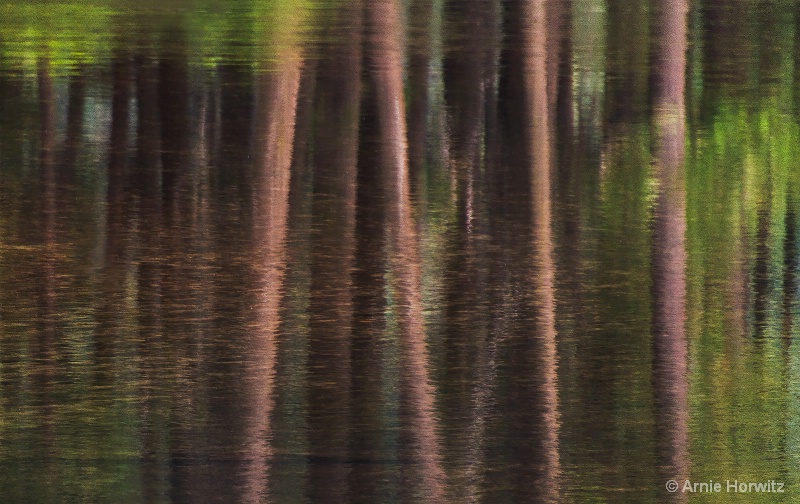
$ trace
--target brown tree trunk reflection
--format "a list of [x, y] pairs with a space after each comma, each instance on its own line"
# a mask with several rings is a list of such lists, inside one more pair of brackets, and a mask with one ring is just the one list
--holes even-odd
[[[656, 142], [655, 161], [655, 174], [659, 187], [654, 210], [653, 237], [653, 378], [655, 398], [661, 484], [671, 479], [681, 482], [688, 477], [688, 396], [686, 318], [686, 198], [684, 164], [685, 132], [684, 86], [686, 58], [687, 0], [659, 0], [656, 5], [656, 50], [654, 60], [655, 94], [654, 126]], [[685, 500], [686, 495], [680, 492], [674, 494], [677, 500]]]
[[506, 157], [503, 169], [509, 170], [509, 181], [518, 180], [514, 201], [506, 202], [504, 218], [493, 231], [503, 258], [501, 264], [522, 264], [519, 268], [497, 272], [502, 291], [497, 301], [496, 340], [497, 351], [506, 366], [496, 366], [495, 391], [501, 418], [491, 418], [487, 430], [487, 460], [499, 459], [513, 469], [506, 471], [493, 471], [488, 461], [484, 477], [488, 500], [546, 502], [555, 502], [559, 500], [561, 472], [557, 337], [555, 323], [555, 264], [553, 259], [552, 206], [553, 139], [551, 114], [556, 102], [552, 94], [557, 91], [557, 80], [549, 73], [559, 67], [551, 61], [558, 58], [560, 35], [550, 22], [558, 13], [547, 0], [530, 0], [510, 3], [506, 25], [515, 47], [507, 49], [501, 78], [503, 99], [516, 106], [516, 110], [506, 109], [501, 117]]
[[411, 209], [407, 152], [407, 132], [402, 67], [404, 57], [401, 6], [399, 0], [375, 0], [367, 4], [371, 72], [376, 95], [382, 177], [386, 204], [386, 224], [393, 281], [391, 287], [395, 298], [400, 338], [401, 435], [407, 440], [411, 459], [417, 463], [409, 467], [414, 472], [404, 474], [404, 488], [413, 492], [413, 501], [438, 502], [442, 500], [444, 476], [440, 463], [440, 454], [434, 405], [435, 395], [428, 373], [429, 359], [422, 316], [421, 281], [421, 259], [419, 255], [419, 245]]
[[120, 53], [114, 60], [112, 64], [112, 100], [110, 142], [108, 154], [107, 215], [108, 237], [109, 241], [108, 250], [113, 254], [119, 247], [119, 242], [122, 238], [123, 226], [123, 214], [127, 207], [125, 200], [128, 171], [127, 166], [130, 130], [129, 106], [131, 95], [131, 66], [128, 56]]
[[191, 100], [192, 90], [189, 73], [189, 51], [187, 34], [179, 27], [174, 32], [162, 34], [163, 49], [158, 61], [158, 109], [160, 113], [160, 130], [161, 190], [164, 233], [161, 238], [162, 251], [161, 284], [163, 291], [163, 330], [167, 339], [166, 356], [170, 362], [181, 362], [185, 364], [170, 366], [165, 386], [181, 399], [170, 403], [169, 454], [175, 459], [185, 463], [173, 466], [170, 476], [170, 493], [174, 500], [194, 495], [197, 478], [197, 466], [184, 462], [191, 459], [194, 452], [191, 416], [192, 398], [187, 389], [192, 380], [189, 354], [191, 350], [185, 306], [191, 305], [193, 292], [190, 283], [191, 265], [187, 258], [192, 257], [185, 234], [190, 225], [191, 207], [189, 185], [192, 169], [191, 148], [192, 130], [190, 126], [192, 118]]
[[131, 64], [127, 54], [117, 54], [112, 63], [112, 83], [111, 126], [108, 150], [108, 176], [106, 200], [106, 232], [104, 297], [97, 314], [99, 326], [94, 338], [95, 378], [98, 385], [106, 386], [113, 377], [111, 366], [115, 344], [120, 328], [117, 323], [119, 316], [118, 310], [123, 304], [125, 273], [124, 265], [125, 253], [125, 229], [128, 206], [125, 201], [130, 129], [129, 107], [131, 95]]
[[60, 178], [62, 183], [67, 186], [71, 186], [74, 180], [77, 156], [81, 142], [83, 130], [86, 85], [86, 75], [87, 69], [86, 65], [80, 65], [70, 78], [68, 103], [67, 108], [67, 129], [64, 143], [65, 148], [62, 160], [63, 172]]
[[38, 61], [37, 78], [40, 112], [41, 144], [40, 148], [41, 190], [41, 216], [42, 220], [41, 239], [43, 248], [41, 269], [39, 276], [39, 300], [38, 331], [32, 345], [32, 389], [36, 397], [36, 403], [39, 408], [38, 429], [40, 435], [42, 452], [36, 455], [42, 457], [50, 474], [54, 474], [56, 470], [57, 433], [54, 386], [56, 378], [57, 346], [59, 338], [57, 296], [57, 282], [56, 265], [58, 260], [56, 179], [55, 162], [56, 136], [56, 107], [54, 85], [49, 59], [44, 57]]
[[447, 52], [443, 62], [444, 91], [448, 114], [448, 129], [451, 133], [448, 157], [456, 184], [456, 192], [459, 196], [459, 217], [471, 233], [479, 194], [480, 166], [484, 144], [485, 118], [487, 93], [494, 91], [488, 88], [491, 82], [488, 71], [493, 53], [488, 41], [492, 39], [493, 17], [493, 5], [486, 1], [469, 1], [451, 0], [445, 4], [446, 29], [449, 33], [449, 44], [452, 48]]
[[147, 200], [150, 206], [161, 200], [159, 190], [160, 182], [159, 178], [160, 126], [159, 115], [157, 70], [152, 52], [147, 49], [145, 41], [139, 41], [141, 48], [135, 57], [136, 77], [136, 128], [136, 158], [132, 173], [132, 184], [135, 194], [142, 200]]
[[432, 38], [433, 22], [433, 0], [413, 0], [409, 12], [409, 99], [408, 114], [409, 144], [409, 159], [410, 179], [412, 187], [424, 165], [426, 150], [427, 129], [430, 71], [433, 47]]
[[136, 85], [136, 131], [135, 160], [130, 172], [131, 185], [140, 222], [130, 237], [139, 244], [136, 296], [139, 329], [138, 345], [143, 405], [139, 421], [142, 452], [147, 454], [146, 462], [142, 464], [140, 476], [143, 499], [149, 502], [157, 501], [170, 491], [171, 475], [165, 458], [170, 454], [166, 445], [169, 403], [159, 392], [168, 387], [170, 368], [162, 363], [169, 358], [169, 344], [164, 325], [165, 312], [164, 265], [163, 230], [160, 163], [161, 139], [159, 105], [159, 86], [158, 59], [148, 35], [141, 33], [134, 58]]
[[253, 118], [255, 101], [253, 94], [253, 71], [247, 65], [228, 62], [220, 65], [218, 77], [222, 85], [219, 93], [220, 117], [220, 141], [225, 150], [220, 157], [215, 174], [216, 186], [224, 189], [235, 186], [244, 194], [244, 189], [252, 180], [243, 168], [247, 163], [247, 159], [251, 153], [251, 146]]
[[[385, 277], [386, 263], [383, 240], [385, 207], [379, 170], [380, 162], [378, 154], [377, 121], [374, 97], [366, 85], [361, 100], [359, 142], [355, 263], [359, 266], [353, 270], [353, 327], [351, 368], [352, 408], [351, 457], [355, 460], [378, 460], [385, 455], [387, 442], [385, 432], [387, 419], [382, 410], [383, 398], [383, 352], [388, 345], [377, 336], [386, 330], [386, 311], [387, 307]], [[385, 482], [389, 470], [384, 464], [360, 464], [352, 470], [350, 482], [352, 504], [370, 504], [381, 501], [381, 490], [386, 490]]]
[[359, 115], [360, 111], [361, 43], [362, 6], [359, 0], [343, 3], [339, 13], [342, 22], [332, 23], [325, 38], [333, 42], [323, 47], [318, 70], [314, 164], [315, 168], [312, 204], [310, 328], [309, 341], [309, 442], [311, 455], [320, 458], [310, 466], [309, 487], [311, 502], [348, 502], [348, 464], [345, 460], [350, 447], [351, 346], [353, 306], [351, 273], [355, 249], [355, 213]]
[[535, 0], [526, 3], [523, 10], [525, 22], [524, 38], [526, 49], [524, 60], [524, 80], [528, 129], [526, 136], [530, 146], [532, 257], [530, 277], [532, 292], [536, 348], [537, 374], [538, 401], [541, 418], [541, 438], [540, 445], [542, 465], [536, 472], [536, 494], [539, 501], [554, 502], [558, 500], [560, 475], [558, 381], [558, 359], [556, 342], [553, 243], [551, 225], [551, 184], [552, 162], [551, 110], [556, 102], [550, 95], [556, 90], [556, 80], [550, 75], [559, 67], [551, 62], [558, 55], [558, 40], [549, 29], [552, 16], [545, 0]]
[[264, 69], [257, 79], [258, 106], [256, 113], [257, 150], [254, 176], [253, 225], [256, 288], [255, 323], [249, 342], [244, 374], [248, 412], [245, 420], [243, 461], [245, 461], [243, 502], [259, 502], [267, 499], [269, 459], [271, 455], [270, 440], [270, 416], [274, 403], [274, 384], [280, 303], [285, 265], [285, 240], [287, 232], [288, 201], [298, 93], [302, 60], [299, 48], [288, 47], [280, 54], [279, 63]]
[[180, 192], [184, 190], [190, 145], [189, 108], [190, 89], [189, 84], [188, 42], [185, 33], [178, 31], [168, 37], [170, 50], [161, 56], [158, 67], [158, 103], [160, 114], [161, 133], [162, 195], [167, 210], [172, 217], [179, 217], [181, 204], [177, 199]]
[[309, 211], [309, 200], [307, 196], [311, 186], [310, 177], [313, 148], [312, 134], [315, 118], [314, 102], [317, 85], [317, 70], [318, 64], [316, 60], [308, 60], [304, 63], [301, 73], [296, 114], [295, 137], [292, 160], [289, 201], [290, 209], [289, 221], [292, 221], [294, 215], [307, 215]]
[[140, 429], [142, 452], [151, 457], [142, 466], [140, 477], [143, 499], [150, 502], [158, 500], [168, 489], [167, 476], [163, 467], [154, 460], [162, 448], [160, 444], [162, 411], [168, 407], [156, 392], [164, 385], [165, 366], [159, 364], [165, 353], [162, 300], [163, 296], [163, 274], [161, 241], [163, 237], [162, 224], [160, 182], [160, 129], [158, 95], [158, 76], [154, 53], [149, 48], [146, 40], [143, 36], [138, 43], [140, 48], [135, 57], [136, 79], [136, 158], [131, 173], [133, 191], [136, 196], [141, 223], [132, 239], [137, 239], [140, 244], [137, 273], [138, 349], [141, 356], [139, 369], [143, 407], [141, 408]]

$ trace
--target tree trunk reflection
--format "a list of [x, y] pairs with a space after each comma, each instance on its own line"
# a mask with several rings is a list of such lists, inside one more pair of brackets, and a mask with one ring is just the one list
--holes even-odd
[[391, 289], [395, 298], [400, 338], [401, 442], [407, 445], [410, 459], [416, 462], [404, 476], [404, 490], [410, 492], [409, 498], [413, 501], [425, 500], [431, 502], [442, 501], [444, 476], [441, 466], [436, 417], [434, 411], [435, 392], [428, 375], [429, 358], [422, 315], [421, 282], [421, 261], [415, 223], [411, 211], [407, 149], [407, 132], [403, 83], [403, 29], [399, 0], [376, 0], [366, 4], [369, 25], [370, 69], [375, 88], [380, 142], [380, 164], [387, 207], [385, 227], [387, 231], [392, 279]]
[[[685, 157], [685, 96], [686, 38], [688, 5], [686, 0], [660, 0], [656, 5], [656, 50], [654, 60], [655, 94], [654, 106], [655, 154], [655, 176], [659, 186], [654, 212], [653, 235], [653, 381], [654, 385], [661, 482], [672, 479], [682, 482], [688, 477], [689, 463], [688, 442], [688, 394], [686, 320], [686, 197], [684, 163]], [[673, 495], [679, 502], [688, 497], [680, 491]]]
[[288, 200], [298, 92], [302, 62], [301, 52], [298, 47], [288, 45], [281, 54], [279, 63], [266, 69], [257, 78], [258, 107], [256, 114], [257, 151], [255, 168], [253, 230], [256, 257], [262, 258], [255, 264], [256, 282], [255, 326], [249, 342], [245, 373], [247, 403], [250, 411], [245, 421], [245, 449], [242, 455], [246, 462], [243, 501], [257, 502], [265, 499], [268, 492], [268, 463], [271, 456], [270, 440], [271, 436], [270, 417], [274, 402], [274, 381], [279, 311], [286, 257], [285, 242], [287, 230]]
[[71, 76], [68, 91], [69, 95], [67, 109], [65, 148], [64, 154], [62, 159], [63, 171], [60, 181], [65, 186], [71, 186], [75, 180], [75, 176], [77, 156], [81, 146], [84, 122], [84, 110], [86, 99], [86, 79], [87, 65], [81, 65], [75, 70], [75, 74]]
[[356, 184], [361, 82], [361, 21], [363, 8], [360, 1], [348, 1], [341, 6], [339, 12], [340, 21], [330, 25], [326, 38], [335, 41], [325, 45], [319, 65], [315, 108], [316, 116], [314, 164], [315, 168], [312, 203], [310, 320], [309, 325], [309, 441], [311, 454], [318, 461], [311, 465], [308, 482], [311, 502], [349, 502], [348, 480], [350, 464], [345, 460], [350, 449], [350, 422], [352, 321], [353, 311], [351, 273], [355, 250], [355, 222]]
[[551, 223], [551, 185], [552, 159], [551, 110], [556, 101], [549, 96], [556, 90], [557, 79], [551, 75], [559, 67], [551, 62], [558, 56], [558, 39], [552, 36], [548, 37], [549, 15], [548, 3], [544, 0], [538, 0], [526, 5], [525, 14], [530, 23], [525, 32], [527, 45], [530, 50], [525, 59], [525, 87], [529, 102], [527, 109], [533, 114], [527, 118], [531, 129], [528, 137], [531, 147], [531, 173], [532, 231], [533, 245], [531, 278], [534, 298], [536, 338], [539, 342], [536, 358], [540, 369], [541, 404], [542, 458], [544, 465], [538, 477], [537, 490], [542, 501], [554, 502], [558, 499], [560, 470], [559, 441], [558, 371], [558, 356], [556, 339], [553, 246]]
[[190, 89], [188, 59], [188, 43], [184, 32], [179, 30], [169, 35], [171, 49], [162, 55], [158, 65], [158, 101], [161, 129], [162, 197], [167, 206], [168, 215], [172, 218], [180, 217], [180, 209], [171, 205], [177, 203], [178, 192], [184, 189], [190, 142], [190, 131], [189, 124], [190, 110], [189, 103]]
[[56, 348], [60, 342], [57, 273], [59, 254], [57, 229], [56, 168], [55, 164], [56, 146], [56, 98], [49, 57], [42, 57], [37, 63], [37, 79], [41, 134], [40, 155], [41, 196], [40, 211], [42, 222], [40, 239], [42, 247], [40, 270], [38, 276], [38, 326], [31, 343], [32, 357], [30, 373], [37, 411], [37, 428], [41, 441], [36, 453], [50, 474], [55, 474], [57, 467], [56, 459], [58, 446], [56, 397], [55, 392], [58, 354]]

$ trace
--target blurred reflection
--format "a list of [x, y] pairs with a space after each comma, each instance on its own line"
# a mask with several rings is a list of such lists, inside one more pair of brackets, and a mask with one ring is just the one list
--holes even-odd
[[253, 209], [253, 231], [254, 253], [258, 259], [254, 265], [256, 276], [255, 326], [248, 338], [244, 372], [246, 404], [248, 411], [245, 421], [243, 461], [245, 465], [243, 502], [258, 502], [264, 500], [268, 494], [267, 473], [271, 449], [270, 413], [273, 407], [277, 333], [285, 260], [285, 240], [287, 232], [288, 202], [297, 101], [303, 53], [299, 47], [289, 44], [283, 48], [279, 62], [257, 77], [258, 106], [256, 120], [257, 139]]
[[[41, 195], [40, 209], [41, 235], [36, 237], [42, 245], [38, 275], [34, 278], [38, 285], [38, 301], [37, 326], [30, 344], [31, 351], [29, 376], [32, 382], [36, 428], [39, 441], [32, 456], [43, 464], [39, 469], [53, 473], [58, 470], [57, 462], [59, 443], [57, 432], [58, 424], [56, 401], [57, 362], [59, 357], [57, 347], [61, 339], [59, 324], [61, 317], [57, 296], [58, 284], [57, 278], [59, 257], [57, 226], [58, 211], [56, 197], [57, 188], [55, 159], [56, 151], [56, 99], [49, 57], [44, 56], [37, 63], [37, 79], [41, 134], [40, 159]], [[49, 489], [48, 496], [54, 498], [55, 489]]]
[[544, 467], [540, 468], [536, 488], [540, 494], [536, 497], [542, 501], [557, 501], [560, 471], [559, 440], [558, 381], [557, 373], [558, 359], [556, 343], [553, 247], [551, 224], [551, 175], [552, 171], [551, 106], [548, 90], [548, 68], [558, 68], [548, 62], [557, 55], [558, 38], [548, 37], [548, 4], [543, 0], [533, 3], [525, 14], [530, 20], [530, 25], [525, 31], [525, 36], [531, 51], [525, 58], [525, 87], [531, 113], [528, 122], [531, 127], [529, 135], [531, 152], [531, 189], [532, 217], [531, 221], [533, 244], [531, 279], [534, 297], [533, 309], [537, 310], [535, 328], [539, 346], [536, 357], [539, 366], [541, 394], [541, 427], [542, 433], [541, 448]]
[[[548, 85], [559, 80], [548, 73], [559, 68], [549, 62], [558, 56], [560, 34], [547, 22], [555, 15], [545, 0], [514, 3], [514, 16], [508, 20], [510, 32], [519, 48], [517, 53], [509, 50], [510, 63], [518, 68], [505, 67], [501, 80], [506, 88], [506, 99], [524, 105], [520, 111], [501, 115], [502, 129], [520, 135], [506, 144], [506, 167], [526, 180], [527, 193], [520, 195], [517, 203], [509, 203], [503, 220], [493, 232], [500, 257], [495, 274], [501, 291], [492, 311], [497, 319], [494, 338], [496, 342], [494, 399], [498, 413], [490, 418], [487, 428], [485, 482], [486, 500], [490, 502], [522, 501], [553, 502], [559, 500], [561, 469], [559, 432], [558, 365], [555, 319], [555, 297], [551, 203], [553, 159], [552, 111], [556, 101], [552, 94], [558, 87]], [[491, 467], [498, 462], [517, 468], [510, 473], [494, 472]], [[503, 264], [520, 265], [505, 271]], [[526, 405], [522, 408], [513, 408], [515, 404]]]
[[159, 162], [161, 147], [158, 95], [158, 76], [155, 56], [149, 42], [141, 39], [134, 57], [136, 69], [136, 160], [132, 172], [134, 193], [142, 200], [147, 200], [147, 204], [143, 204], [143, 209], [154, 206], [154, 199], [158, 202], [156, 208], [160, 208], [160, 167]]
[[396, 475], [393, 467], [381, 462], [392, 453], [392, 440], [385, 435], [390, 424], [385, 411], [385, 403], [389, 398], [385, 389], [387, 357], [391, 344], [381, 337], [387, 329], [388, 294], [385, 279], [388, 259], [385, 255], [384, 246], [386, 201], [383, 197], [383, 190], [380, 155], [380, 138], [374, 93], [366, 83], [362, 89], [359, 140], [356, 221], [356, 242], [354, 267], [352, 277], [353, 287], [352, 366], [351, 453], [354, 465], [350, 476], [351, 502], [369, 504], [386, 500], [386, 496], [396, 492]]
[[572, 0], [572, 51], [574, 74], [576, 125], [578, 136], [586, 143], [596, 149], [600, 146], [603, 123], [603, 97], [605, 93], [606, 74], [607, 26], [608, 21], [606, 0]]
[[[728, 0], [701, 1], [687, 18], [688, 0], [345, 0], [334, 2], [205, 1], [201, 9], [166, 0], [155, 5], [103, 1], [91, 10], [78, 2], [8, 4], [0, 9], [0, 323], [0, 501], [47, 502], [60, 500], [171, 502], [499, 502], [648, 501], [663, 498], [665, 480], [706, 477], [792, 474], [800, 440], [791, 411], [798, 392], [786, 381], [800, 373], [793, 346], [797, 311], [797, 203], [800, 130], [796, 122], [798, 17], [777, 0], [736, 5]], [[742, 473], [709, 474], [716, 467], [735, 468]]]
[[139, 439], [143, 456], [147, 461], [141, 465], [140, 479], [142, 497], [152, 502], [169, 491], [168, 472], [164, 470], [163, 424], [168, 414], [168, 402], [158, 393], [164, 385], [169, 366], [161, 365], [166, 354], [166, 342], [164, 337], [163, 280], [163, 229], [160, 178], [160, 147], [161, 143], [158, 96], [158, 77], [154, 54], [144, 43], [135, 56], [136, 78], [136, 154], [132, 174], [132, 187], [138, 203], [139, 225], [134, 228], [131, 239], [138, 245], [138, 262], [134, 273], [137, 280], [136, 296], [135, 300], [138, 332], [137, 343], [140, 358], [136, 362], [142, 403], [139, 416]]
[[219, 138], [220, 146], [214, 169], [215, 183], [218, 187], [224, 188], [237, 187], [244, 194], [243, 187], [250, 182], [248, 171], [244, 169], [248, 158], [252, 153], [252, 128], [256, 110], [253, 81], [253, 70], [249, 65], [245, 65], [240, 62], [223, 60], [217, 71], [219, 102]]
[[71, 77], [69, 82], [65, 140], [64, 139], [65, 149], [62, 158], [63, 171], [60, 178], [61, 186], [70, 187], [75, 181], [75, 176], [77, 156], [82, 145], [82, 140], [84, 116], [84, 111], [86, 100], [86, 81], [87, 65], [80, 65]]
[[121, 53], [116, 56], [112, 65], [112, 92], [110, 136], [108, 153], [107, 212], [108, 241], [107, 248], [110, 255], [118, 253], [125, 254], [121, 247], [121, 242], [125, 223], [124, 214], [129, 207], [126, 195], [128, 184], [128, 167], [130, 128], [130, 107], [132, 76], [130, 59], [127, 54]]
[[[112, 65], [112, 76], [111, 121], [108, 148], [108, 179], [106, 193], [106, 240], [103, 258], [103, 298], [96, 311], [97, 329], [93, 337], [94, 382], [97, 387], [107, 388], [113, 381], [113, 361], [118, 337], [126, 332], [119, 309], [123, 304], [128, 255], [126, 229], [129, 225], [130, 207], [126, 191], [130, 135], [129, 112], [131, 93], [131, 63], [126, 54], [118, 54]], [[80, 130], [82, 123], [72, 125]]]
[[403, 467], [403, 491], [405, 499], [414, 502], [421, 500], [438, 503], [442, 498], [444, 476], [440, 463], [440, 454], [434, 405], [435, 393], [429, 378], [429, 358], [422, 312], [421, 288], [422, 284], [421, 258], [415, 224], [411, 212], [407, 150], [407, 131], [403, 82], [403, 29], [399, 0], [380, 0], [367, 3], [369, 62], [377, 103], [378, 132], [380, 139], [380, 165], [386, 202], [385, 227], [388, 239], [389, 266], [392, 280], [390, 288], [395, 299], [397, 321], [400, 338], [400, 418], [402, 458], [414, 463]]
[[414, 0], [409, 8], [408, 29], [408, 50], [409, 54], [408, 71], [409, 100], [408, 109], [408, 131], [410, 182], [413, 188], [425, 163], [426, 149], [429, 132], [427, 124], [429, 117], [429, 103], [431, 99], [430, 85], [431, 67], [434, 56], [434, 27], [435, 13], [433, 0]]
[[[685, 91], [687, 0], [661, 0], [656, 6], [656, 50], [654, 58], [655, 96], [654, 103], [655, 157], [655, 176], [658, 183], [658, 192], [654, 210], [653, 237], [653, 382], [655, 397], [659, 475], [664, 482], [671, 479], [681, 482], [689, 476], [689, 430], [686, 321], [686, 197], [684, 163], [685, 157]], [[686, 493], [678, 492], [672, 496], [678, 501], [685, 501], [688, 497]]]
[[317, 68], [315, 112], [316, 112], [312, 212], [309, 318], [309, 346], [308, 367], [309, 389], [309, 445], [312, 462], [309, 473], [308, 490], [311, 502], [349, 502], [349, 491], [351, 416], [350, 409], [352, 367], [351, 362], [353, 296], [351, 275], [355, 250], [356, 186], [361, 84], [361, 44], [362, 6], [360, 1], [350, 1], [342, 4], [338, 13], [338, 21], [330, 26], [326, 38], [333, 41], [322, 48], [324, 52]]
[[455, 191], [458, 196], [459, 218], [471, 233], [480, 187], [479, 171], [484, 138], [486, 98], [493, 90], [487, 87], [490, 81], [488, 71], [493, 54], [487, 42], [491, 40], [490, 31], [492, 27], [494, 8], [492, 2], [466, 2], [455, 0], [446, 3], [445, 29], [448, 36], [447, 45], [450, 49], [444, 56], [443, 63], [444, 96], [447, 109], [447, 129], [450, 134], [447, 143], [449, 147], [448, 157], [449, 167], [455, 180]]
[[447, 114], [446, 167], [450, 171], [455, 224], [447, 235], [442, 306], [445, 318], [442, 345], [431, 348], [443, 361], [439, 388], [449, 392], [438, 397], [442, 451], [447, 454], [444, 465], [448, 473], [448, 498], [454, 502], [479, 502], [481, 494], [481, 480], [486, 462], [484, 452], [486, 417], [494, 384], [486, 319], [491, 316], [486, 309], [486, 297], [481, 288], [482, 274], [481, 268], [486, 252], [484, 239], [487, 225], [483, 204], [483, 184], [485, 165], [484, 150], [486, 143], [487, 103], [494, 94], [492, 69], [494, 59], [493, 40], [499, 7], [495, 1], [474, 2], [454, 0], [445, 3], [444, 24], [447, 51], [443, 60], [444, 96]]
[[171, 207], [178, 195], [179, 191], [183, 192], [185, 183], [190, 142], [190, 130], [189, 126], [190, 112], [189, 104], [190, 90], [188, 59], [188, 44], [184, 30], [177, 30], [164, 35], [170, 42], [158, 61], [158, 103], [160, 114], [161, 136], [161, 175], [162, 196], [172, 218], [179, 217], [177, 209]]

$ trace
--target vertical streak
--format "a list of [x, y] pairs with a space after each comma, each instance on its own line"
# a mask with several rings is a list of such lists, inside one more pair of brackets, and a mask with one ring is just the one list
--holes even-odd
[[319, 63], [316, 90], [314, 185], [312, 202], [311, 279], [308, 364], [309, 382], [309, 443], [312, 454], [322, 461], [312, 464], [309, 474], [310, 502], [348, 502], [350, 463], [343, 459], [350, 448], [351, 426], [352, 361], [353, 307], [352, 272], [355, 249], [356, 202], [361, 82], [362, 23], [363, 7], [360, 0], [350, 0], [341, 4], [338, 20], [327, 27], [330, 43], [325, 45]]
[[474, 230], [484, 224], [480, 219], [482, 162], [486, 135], [487, 94], [493, 94], [490, 72], [496, 24], [493, 2], [484, 0], [446, 0], [443, 14], [445, 39], [442, 66], [448, 137], [444, 146], [445, 162], [455, 182], [453, 189], [456, 206], [457, 229], [448, 248], [444, 292], [445, 329], [441, 349], [443, 373], [438, 374], [439, 387], [449, 391], [440, 401], [440, 421], [443, 427], [441, 442], [448, 461], [455, 461], [455, 467], [448, 472], [448, 499], [459, 502], [479, 502], [481, 497], [480, 483], [486, 462], [485, 450], [487, 406], [491, 399], [492, 380], [486, 338], [480, 329], [482, 318], [487, 314], [480, 314], [482, 293], [479, 263], [482, 244]]
[[125, 259], [125, 242], [124, 231], [127, 206], [124, 201], [129, 141], [129, 105], [131, 90], [130, 64], [126, 55], [118, 54], [112, 62], [112, 85], [111, 124], [108, 149], [108, 177], [106, 201], [106, 237], [103, 299], [97, 308], [98, 328], [94, 336], [95, 380], [105, 385], [111, 382], [113, 371], [111, 364], [116, 340], [121, 328], [117, 322], [117, 315], [122, 303], [125, 275], [124, 263]]
[[[654, 125], [656, 142], [655, 159], [655, 176], [659, 185], [654, 211], [653, 240], [653, 334], [654, 371], [653, 375], [660, 457], [663, 480], [672, 479], [682, 482], [688, 475], [688, 394], [686, 322], [686, 200], [684, 164], [685, 158], [685, 81], [687, 17], [688, 7], [687, 0], [658, 0], [656, 7], [656, 50], [654, 59], [655, 95]], [[676, 495], [680, 499], [683, 494], [679, 491]]]
[[409, 23], [411, 30], [410, 36], [409, 73], [409, 116], [408, 120], [409, 134], [409, 166], [411, 182], [413, 185], [424, 164], [425, 156], [428, 110], [430, 70], [433, 47], [432, 35], [434, 10], [433, 5], [433, 0], [412, 0]]
[[49, 470], [53, 475], [57, 470], [55, 458], [57, 446], [56, 418], [54, 390], [57, 335], [57, 294], [56, 257], [57, 251], [56, 215], [57, 211], [55, 161], [56, 125], [55, 90], [48, 57], [38, 60], [37, 76], [39, 93], [41, 139], [42, 227], [42, 239], [44, 247], [40, 284], [40, 323], [38, 336], [34, 344], [33, 388], [40, 396], [41, 432], [42, 446], [45, 451], [44, 456]]
[[109, 254], [114, 254], [122, 234], [124, 197], [127, 174], [127, 160], [128, 156], [130, 120], [129, 115], [129, 105], [131, 90], [130, 64], [127, 55], [119, 54], [112, 63], [112, 77], [113, 81], [111, 125], [109, 150], [107, 196], [108, 228], [111, 242], [108, 247]]
[[[135, 57], [136, 71], [136, 102], [137, 108], [136, 126], [136, 140], [137, 144], [135, 165], [133, 171], [133, 184], [135, 191], [143, 200], [147, 199], [151, 205], [160, 205], [160, 199], [153, 196], [160, 193], [159, 154], [161, 148], [158, 91], [158, 74], [152, 50], [148, 48], [146, 40], [142, 40], [137, 43], [141, 47]], [[157, 207], [153, 212], [158, 213]]]
[[[190, 83], [188, 58], [189, 50], [186, 34], [181, 31], [177, 31], [171, 35], [170, 48], [161, 58], [158, 65], [158, 103], [160, 112], [161, 136], [162, 194], [164, 201], [173, 208], [167, 208], [172, 217], [179, 218], [186, 201], [177, 201], [179, 194], [185, 192], [187, 176], [190, 145], [189, 108]], [[181, 194], [182, 200], [186, 194]]]
[[557, 372], [558, 362], [555, 321], [555, 311], [553, 245], [551, 225], [551, 129], [548, 67], [552, 68], [548, 59], [554, 58], [557, 53], [557, 41], [548, 40], [548, 12], [546, 0], [534, 0], [525, 3], [524, 12], [526, 23], [523, 36], [525, 45], [524, 67], [524, 87], [528, 99], [527, 110], [530, 115], [526, 122], [530, 127], [529, 138], [531, 153], [531, 198], [533, 251], [532, 278], [537, 316], [535, 337], [541, 340], [539, 358], [542, 374], [542, 403], [543, 458], [546, 465], [539, 487], [544, 500], [553, 501], [557, 500], [560, 472], [558, 382]]
[[[164, 256], [161, 241], [163, 237], [162, 226], [159, 152], [161, 147], [158, 95], [158, 78], [154, 51], [148, 47], [148, 40], [142, 35], [137, 44], [140, 48], [135, 56], [136, 76], [136, 157], [132, 171], [133, 187], [138, 200], [140, 221], [135, 239], [140, 243], [137, 277], [137, 309], [139, 316], [139, 344], [142, 405], [140, 422], [142, 451], [150, 456], [159, 452], [159, 428], [160, 412], [166, 405], [152, 391], [162, 386], [164, 369], [158, 363], [165, 354], [163, 295], [163, 266], [160, 259]], [[163, 467], [152, 461], [142, 464], [140, 476], [143, 500], [152, 501], [167, 493], [168, 481]]]
[[254, 195], [254, 245], [256, 285], [255, 322], [245, 365], [246, 396], [251, 415], [246, 419], [244, 460], [246, 465], [243, 502], [259, 502], [265, 500], [268, 489], [268, 460], [271, 454], [270, 441], [270, 416], [274, 403], [274, 384], [277, 330], [285, 262], [285, 240], [287, 232], [288, 199], [298, 93], [302, 60], [300, 50], [295, 47], [286, 47], [282, 53], [276, 66], [258, 76], [257, 91], [259, 95], [256, 123], [258, 139]]
[[75, 165], [82, 136], [83, 131], [85, 99], [86, 89], [86, 75], [87, 69], [86, 65], [80, 65], [70, 79], [68, 104], [67, 109], [67, 126], [66, 137], [64, 142], [65, 150], [63, 158], [64, 174], [61, 178], [66, 185], [71, 185], [74, 181], [76, 167]]
[[476, 184], [484, 141], [484, 135], [489, 57], [486, 44], [490, 39], [490, 29], [492, 22], [491, 5], [486, 1], [468, 2], [453, 0], [445, 3], [445, 15], [450, 42], [455, 48], [448, 50], [443, 62], [444, 93], [447, 107], [448, 130], [450, 131], [448, 160], [451, 164], [451, 172], [455, 178], [456, 188], [459, 199], [459, 220], [466, 224], [467, 231], [471, 233], [479, 188]]
[[421, 282], [421, 261], [415, 225], [411, 212], [408, 175], [407, 138], [403, 77], [402, 19], [399, 0], [372, 0], [367, 5], [371, 72], [376, 93], [384, 193], [387, 202], [386, 221], [393, 281], [392, 288], [396, 300], [398, 324], [400, 329], [401, 375], [401, 422], [409, 437], [411, 454], [419, 469], [414, 481], [405, 482], [419, 485], [422, 499], [428, 502], [441, 502], [443, 493], [443, 472], [441, 467], [436, 415], [434, 411], [435, 392], [430, 382], [428, 371], [429, 358], [422, 315]]

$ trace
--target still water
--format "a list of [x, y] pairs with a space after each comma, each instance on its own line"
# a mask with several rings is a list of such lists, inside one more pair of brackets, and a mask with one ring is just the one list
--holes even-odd
[[[304, 503], [717, 502], [796, 502], [800, 497], [800, 288], [798, 280], [800, 183], [800, 20], [795, 0], [336, 0], [17, 2], [0, 7], [0, 502]], [[709, 484], [690, 494], [685, 481]]]

